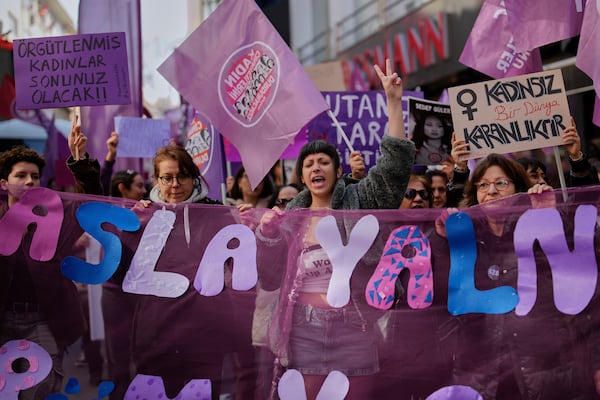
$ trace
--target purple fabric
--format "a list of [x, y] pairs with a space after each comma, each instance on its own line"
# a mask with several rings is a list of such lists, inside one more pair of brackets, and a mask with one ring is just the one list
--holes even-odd
[[530, 52], [519, 52], [516, 47], [506, 14], [506, 10], [499, 4], [499, 0], [486, 0], [483, 4], [459, 59], [461, 63], [496, 79], [542, 71], [542, 64], [539, 49], [534, 49]]
[[305, 124], [317, 114], [327, 109], [326, 103], [289, 48], [253, 0], [225, 0], [174, 52], [157, 70], [196, 108], [209, 118], [210, 122], [239, 149], [252, 187], [257, 186]]
[[[92, 157], [102, 160], [107, 152], [106, 145], [106, 140], [114, 129], [114, 116], [122, 116], [141, 117], [143, 113], [142, 94], [142, 70], [140, 0], [107, 0], [103, 1], [87, 0], [80, 0], [79, 5], [79, 33], [125, 32], [127, 45], [129, 79], [131, 99], [131, 104], [87, 107], [81, 107], [81, 124], [82, 132], [88, 136], [87, 148]], [[114, 170], [131, 169], [139, 171], [143, 170], [141, 159], [123, 159], [117, 158]]]
[[[326, 217], [318, 235], [332, 262], [331, 267], [343, 276], [331, 285], [327, 298], [343, 299], [347, 291], [364, 318], [363, 329], [373, 329], [378, 339], [381, 370], [375, 377], [376, 395], [368, 398], [398, 399], [398, 387], [408, 396], [421, 390], [420, 378], [433, 380], [435, 389], [419, 394], [423, 399], [442, 387], [465, 384], [486, 398], [492, 398], [481, 384], [515, 373], [545, 399], [591, 398], [587, 383], [600, 365], [587, 365], [580, 356], [596, 357], [600, 347], [600, 293], [596, 293], [599, 247], [594, 244], [600, 232], [594, 223], [600, 201], [599, 187], [568, 188], [569, 203], [561, 203], [561, 191], [556, 191], [557, 208], [531, 210], [531, 198], [524, 193], [495, 202], [493, 206], [462, 209], [458, 217], [472, 226], [461, 225], [449, 219], [448, 240], [436, 234], [434, 227], [440, 209], [406, 210], [288, 211], [281, 217], [277, 237], [267, 242], [257, 237], [255, 251], [250, 228], [240, 225], [242, 218], [234, 207], [191, 204], [134, 210], [142, 225], [137, 232], [104, 233], [114, 240], [103, 240], [104, 254], [113, 252], [116, 240], [139, 257], [129, 271], [140, 303], [133, 321], [138, 355], [152, 361], [153, 370], [160, 371], [161, 361], [187, 371], [205, 355], [217, 359], [220, 354], [235, 353], [239, 343], [250, 343], [252, 332], [239, 321], [252, 318], [255, 305], [253, 284], [256, 271], [263, 290], [280, 288], [279, 307], [293, 307], [294, 279], [302, 279], [292, 271], [304, 249], [303, 230], [315, 217]], [[499, 300], [494, 288], [513, 287], [522, 302], [500, 315], [477, 311], [454, 317], [448, 310], [449, 275], [464, 274], [458, 281], [471, 280], [490, 310]], [[76, 224], [74, 210], [83, 204], [100, 203], [123, 210], [122, 218], [127, 218], [134, 201], [68, 193], [57, 193], [65, 210], [63, 227]], [[395, 276], [376, 269], [393, 240], [398, 253], [387, 252], [386, 257], [398, 256], [408, 262], [413, 251], [428, 250], [412, 261], [419, 263], [429, 256], [433, 279], [417, 276], [430, 270], [411, 269], [414, 280], [407, 274]], [[370, 306], [364, 293], [373, 276], [397, 281], [392, 307], [387, 312]], [[63, 228], [57, 245], [48, 240], [37, 244], [36, 252], [56, 253], [51, 263], [79, 253]], [[5, 242], [22, 239], [23, 221], [1, 218]], [[421, 283], [434, 288], [430, 306], [416, 310], [411, 307]], [[29, 191], [30, 203], [49, 207], [47, 190]], [[182, 293], [168, 293], [169, 277], [178, 274], [186, 285]], [[254, 208], [244, 215], [244, 223], [256, 225], [267, 210]], [[488, 228], [488, 218], [504, 221], [505, 232], [497, 237]], [[191, 283], [195, 277], [213, 286], [209, 296], [203, 296]], [[272, 336], [279, 323], [288, 323], [277, 308], [270, 320]], [[286, 346], [286, 337], [272, 337], [273, 349], [279, 356]], [[148, 399], [161, 395], [162, 385], [143, 385]], [[170, 218], [159, 231], [153, 230], [154, 212]], [[501, 360], [508, 355], [525, 368], [503, 368]], [[37, 218], [37, 228], [41, 232], [56, 226], [46, 218]], [[457, 296], [454, 300], [463, 310], [471, 307], [469, 296]], [[535, 299], [532, 295], [533, 285], [523, 288], [520, 280], [536, 277]], [[87, 217], [100, 223], [106, 220], [106, 213], [90, 213]], [[462, 367], [461, 376], [447, 376], [454, 367]], [[139, 287], [145, 273], [153, 286]], [[6, 192], [0, 192], [0, 208], [6, 207]], [[271, 363], [252, 366], [263, 371], [272, 369]], [[489, 363], [478, 363], [483, 356], [500, 370], [493, 370]], [[529, 373], [540, 374], [544, 379], [531, 381]], [[183, 391], [184, 383], [171, 389], [174, 394]], [[419, 227], [402, 233], [397, 229], [404, 226]], [[520, 313], [518, 308], [527, 304], [531, 311]], [[239, 247], [228, 247], [235, 235]], [[224, 381], [216, 386], [233, 387], [232, 382]], [[343, 272], [354, 266], [351, 279]], [[507, 393], [505, 398], [519, 398], [518, 393]], [[123, 221], [112, 220], [111, 225], [121, 226]], [[45, 263], [41, 263], [39, 273], [45, 273]], [[103, 263], [119, 263], [111, 257]], [[481, 300], [475, 306], [487, 309]], [[207, 376], [192, 376], [188, 379], [203, 379]], [[152, 235], [156, 243], [142, 237]], [[83, 268], [105, 268], [104, 264]], [[186, 240], [185, 225], [191, 232]], [[366, 246], [376, 232], [374, 243]], [[129, 262], [120, 259], [126, 269]], [[233, 262], [224, 262], [231, 255]], [[139, 371], [147, 375], [161, 375]]]
[[[293, 142], [287, 147], [279, 158], [284, 160], [289, 159], [296, 159], [302, 146], [308, 142], [307, 138], [308, 134], [307, 128], [305, 125], [300, 131], [294, 138]], [[235, 146], [225, 138], [223, 138], [225, 151], [225, 155], [228, 162], [237, 163], [242, 162], [241, 156]]]
[[[600, 63], [598, 63], [597, 51], [600, 40], [600, 4], [596, 1], [590, 1], [589, 6], [585, 8], [581, 30], [579, 46], [577, 53], [576, 66], [588, 75], [593, 81], [594, 87], [596, 94], [596, 98], [600, 97]], [[600, 126], [600, 115], [596, 112], [599, 107], [596, 99], [596, 106], [594, 114], [594, 120], [596, 124]]]
[[[376, 158], [379, 154], [379, 144], [386, 130], [388, 121], [387, 100], [384, 91], [348, 91], [344, 92], [322, 92], [332, 112], [356, 151], [361, 151], [367, 170], [375, 164]], [[341, 157], [343, 172], [350, 172], [349, 158], [351, 153], [346, 143], [339, 133], [332, 119], [327, 113], [323, 112], [308, 123], [306, 127], [308, 140], [325, 140], [336, 145]], [[408, 133], [408, 101], [409, 97], [423, 98], [425, 93], [418, 91], [405, 91], [402, 102], [406, 131]]]
[[541, 1], [503, 0], [508, 18], [508, 27], [514, 36], [516, 48], [520, 52], [529, 51], [551, 43], [579, 35], [582, 23], [585, 0], [545, 0]]

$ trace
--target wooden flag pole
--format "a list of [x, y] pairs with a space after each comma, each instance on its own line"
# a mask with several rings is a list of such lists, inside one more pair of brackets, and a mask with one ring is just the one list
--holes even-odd
[[351, 144], [349, 139], [341, 127], [341, 126], [335, 116], [331, 111], [332, 110], [328, 110], [327, 113], [329, 115], [337, 129], [337, 130], [342, 137], [348, 148], [350, 152], [354, 151], [352, 144]]

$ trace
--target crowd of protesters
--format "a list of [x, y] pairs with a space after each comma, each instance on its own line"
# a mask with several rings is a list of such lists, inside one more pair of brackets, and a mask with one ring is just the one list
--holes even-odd
[[[77, 191], [126, 199], [143, 221], [145, 208], [195, 204], [218, 206], [224, 221], [236, 221], [226, 206], [235, 206], [240, 214], [266, 208], [258, 226], [253, 226], [259, 246], [276, 247], [283, 253], [269, 252], [269, 262], [258, 266], [260, 278], [256, 288], [242, 295], [229, 290], [225, 296], [205, 297], [190, 289], [173, 303], [154, 296], [138, 296], [122, 290], [135, 249], [124, 245], [120, 266], [101, 289], [108, 373], [103, 377], [101, 347], [92, 341], [75, 286], [61, 274], [58, 261], [53, 263], [51, 280], [62, 287], [60, 296], [53, 299], [47, 282], [38, 282], [40, 266], [24, 255], [2, 256], [0, 343], [23, 338], [40, 344], [52, 355], [52, 374], [43, 384], [21, 392], [19, 399], [40, 399], [61, 391], [63, 351], [81, 336], [93, 384], [98, 385], [103, 378], [116, 384], [110, 399], [123, 399], [135, 373], [162, 377], [168, 398], [174, 397], [191, 379], [210, 378], [213, 398], [228, 390], [238, 399], [265, 398], [275, 395], [268, 385], [284, 369], [300, 370], [307, 398], [314, 399], [331, 371], [340, 371], [349, 379], [348, 400], [379, 397], [377, 382], [398, 382], [398, 399], [422, 399], [443, 385], [468, 385], [486, 399], [587, 399], [596, 391], [593, 373], [582, 372], [582, 351], [574, 346], [581, 331], [572, 330], [580, 321], [570, 317], [547, 320], [539, 313], [526, 320], [510, 314], [453, 317], [435, 307], [424, 319], [401, 313], [389, 314], [387, 319], [370, 317], [363, 299], [352, 297], [341, 307], [332, 307], [326, 297], [332, 274], [311, 270], [317, 262], [329, 262], [328, 255], [317, 239], [317, 217], [299, 230], [304, 244], [300, 254], [290, 256], [276, 221], [292, 210], [401, 209], [405, 214], [438, 208], [435, 221], [423, 229], [431, 240], [433, 268], [448, 269], [434, 263], [448, 255], [446, 220], [461, 209], [489, 204], [519, 193], [529, 193], [532, 205], [554, 206], [552, 181], [546, 165], [533, 157], [513, 159], [511, 155], [491, 154], [480, 160], [469, 162], [469, 146], [453, 136], [450, 146], [443, 145], [443, 156], [423, 158], [405, 134], [401, 102], [403, 81], [388, 66], [385, 72], [375, 67], [388, 99], [389, 128], [381, 143], [381, 157], [369, 171], [358, 151], [350, 155], [351, 172], [343, 176], [337, 148], [322, 141], [310, 142], [300, 150], [292, 183], [268, 175], [253, 190], [243, 165], [229, 181], [226, 203], [208, 198], [208, 187], [190, 155], [175, 142], [157, 150], [153, 163], [152, 186], [147, 185], [139, 171], [128, 170], [113, 172], [118, 147], [118, 133], [113, 132], [106, 141], [107, 153], [102, 167], [85, 152], [86, 136], [74, 127], [69, 139], [71, 157], [67, 162], [77, 181]], [[494, 251], [494, 243], [511, 241], [516, 217], [500, 218], [480, 218], [475, 225], [478, 235], [475, 277], [480, 289], [492, 289], [504, 285], [517, 286], [517, 255]], [[23, 197], [23, 188], [38, 187], [45, 160], [32, 150], [18, 147], [0, 154], [0, 181], [4, 203], [0, 215], [4, 215]], [[561, 134], [569, 167], [566, 178], [569, 186], [598, 185], [600, 175], [582, 144], [574, 120]], [[432, 345], [426, 356], [401, 345], [403, 335], [421, 336], [422, 345], [439, 340], [442, 330], [451, 331], [456, 343], [440, 351]], [[525, 346], [513, 338], [541, 330], [556, 332], [562, 341], [539, 341], [533, 346]], [[181, 325], [168, 322], [182, 315], [182, 305], [192, 304], [204, 311], [201, 319]], [[406, 308], [407, 278], [404, 274], [395, 282], [393, 310]], [[196, 270], [182, 270], [184, 254], [168, 253], [170, 272], [178, 272], [193, 282]], [[394, 361], [405, 358], [426, 368], [425, 356], [435, 378], [423, 377]], [[268, 324], [278, 324], [279, 337], [275, 343], [267, 337]], [[223, 371], [229, 369], [233, 375], [233, 389], [222, 386]], [[65, 227], [64, 234], [76, 238], [84, 233], [79, 228]], [[546, 349], [558, 345], [559, 359], [549, 359]], [[252, 336], [252, 343], [236, 342], [234, 335]], [[23, 246], [31, 246], [33, 233], [27, 228]], [[540, 295], [551, 305], [550, 283]], [[139, 233], [122, 235], [124, 242], [139, 240]], [[186, 237], [185, 226], [177, 226], [172, 235]], [[552, 282], [547, 267], [539, 280]], [[280, 368], [265, 372], [264, 365], [279, 364]], [[156, 334], [180, 339], [157, 341]], [[223, 318], [224, 314], [234, 316], [233, 321]], [[433, 159], [435, 164], [418, 165]], [[352, 227], [344, 226], [348, 236]], [[27, 371], [28, 366], [13, 366]]]

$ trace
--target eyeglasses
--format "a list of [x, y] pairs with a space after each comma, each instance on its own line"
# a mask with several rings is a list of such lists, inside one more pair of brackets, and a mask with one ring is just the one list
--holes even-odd
[[178, 184], [183, 185], [188, 183], [191, 181], [192, 177], [188, 175], [178, 175], [176, 176], [167, 175], [163, 176], [160, 176], [159, 179], [162, 184], [168, 186], [173, 184], [174, 180], [177, 180]]
[[417, 193], [423, 200], [428, 200], [430, 196], [430, 195], [429, 191], [425, 190], [418, 190], [410, 188], [408, 189], [407, 189], [404, 195], [404, 197], [410, 200], [412, 200], [416, 197]]
[[281, 208], [285, 207], [287, 204], [293, 200], [293, 198], [285, 199], [287, 198], [280, 198], [282, 199], [278, 199], [275, 201], [275, 205]]
[[483, 181], [475, 184], [476, 187], [479, 192], [484, 193], [488, 192], [492, 184], [495, 186], [496, 190], [501, 191], [505, 191], [512, 182], [511, 180], [507, 179], [501, 179], [494, 182], [487, 182]]

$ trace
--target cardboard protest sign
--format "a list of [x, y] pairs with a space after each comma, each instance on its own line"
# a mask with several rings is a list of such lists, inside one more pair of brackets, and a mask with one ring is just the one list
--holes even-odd
[[537, 73], [449, 88], [452, 110], [452, 117], [457, 138], [464, 139], [470, 146], [469, 158], [479, 158], [491, 153], [508, 153], [559, 145], [563, 143], [561, 133], [570, 123], [570, 115], [561, 70], [552, 70]]
[[164, 119], [156, 119], [119, 116], [115, 118], [115, 128], [117, 133], [119, 133], [119, 142], [118, 157], [153, 157], [157, 149], [168, 144], [170, 137], [170, 124], [168, 120]]
[[439, 164], [447, 160], [451, 151], [451, 138], [453, 130], [450, 105], [444, 103], [410, 97], [408, 98], [409, 118], [409, 127], [407, 131], [410, 139], [414, 142], [417, 150], [415, 164], [420, 165], [434, 165]]
[[[355, 150], [361, 152], [367, 169], [375, 165], [376, 159], [379, 155], [379, 144], [387, 128], [388, 120], [387, 100], [384, 91], [347, 91], [343, 92], [321, 92], [330, 108]], [[349, 160], [350, 156], [350, 150], [339, 133], [331, 117], [325, 112], [320, 114], [307, 124], [307, 133], [309, 141], [322, 139], [336, 145], [341, 157], [344, 172], [350, 172]], [[409, 124], [408, 101], [409, 97], [423, 98], [423, 92], [413, 91], [405, 91], [402, 103], [404, 114], [405, 127], [407, 132]]]
[[131, 104], [125, 33], [121, 32], [112, 33], [91, 34], [14, 40], [13, 48], [15, 72], [15, 81], [17, 90], [16, 103], [17, 109], [53, 108], [75, 106], [90, 106], [114, 104]]

